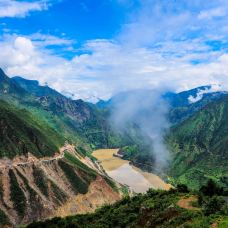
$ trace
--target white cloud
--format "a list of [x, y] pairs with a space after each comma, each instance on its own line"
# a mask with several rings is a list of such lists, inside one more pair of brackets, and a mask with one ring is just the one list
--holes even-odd
[[158, 42], [162, 42], [182, 40], [198, 38], [204, 39], [208, 39], [213, 36], [221, 37], [222, 39], [227, 38], [228, 5], [226, 0], [213, 0], [209, 1], [201, 0], [194, 1], [184, 0], [171, 1], [159, 0], [139, 0], [141, 6], [138, 11], [130, 13], [128, 22], [123, 27], [119, 37], [120, 40], [125, 43], [136, 46], [151, 46]]
[[22, 37], [13, 38], [0, 42], [0, 63], [10, 76], [17, 75], [21, 75], [30, 79], [37, 79], [43, 84], [46, 82], [59, 91], [74, 94], [75, 98], [91, 99], [94, 100], [94, 97], [107, 98], [112, 94], [120, 91], [138, 88], [152, 88], [163, 87], [178, 91], [188, 89], [202, 85], [215, 84], [222, 84], [224, 88], [228, 89], [228, 54], [223, 54], [212, 62], [196, 65], [192, 65], [185, 60], [186, 56], [182, 57], [164, 57], [161, 53], [145, 48], [140, 48], [128, 49], [113, 41], [105, 40], [95, 40], [87, 42], [84, 47], [84, 51], [88, 51], [89, 54], [83, 54], [75, 56], [72, 60], [68, 60], [62, 57], [56, 56], [51, 52], [44, 48], [37, 48], [30, 39]]
[[203, 97], [204, 94], [212, 93], [214, 92], [221, 91], [221, 86], [216, 84], [213, 85], [212, 84], [210, 88], [200, 89], [198, 89], [198, 91], [195, 97], [191, 95], [188, 98], [189, 103], [194, 103], [200, 101]]
[[[212, 10], [225, 5], [225, 1], [219, 0], [207, 2], [201, 0], [195, 1], [182, 0], [177, 3], [155, 0], [142, 1], [140, 10], [129, 15], [129, 21], [123, 27], [120, 34], [112, 40], [101, 39], [88, 41], [78, 48], [82, 54], [77, 54], [71, 59], [61, 57], [47, 46], [55, 45], [70, 50], [74, 49], [74, 42], [64, 36], [59, 37], [38, 33], [24, 37], [20, 35], [5, 35], [0, 43], [0, 66], [4, 68], [10, 76], [21, 75], [30, 79], [37, 79], [42, 83], [48, 82], [48, 84], [58, 90], [72, 95], [76, 98], [91, 99], [98, 98], [107, 98], [112, 94], [120, 91], [139, 88], [151, 88], [164, 87], [171, 90], [180, 91], [203, 85], [214, 84], [221, 84], [223, 89], [228, 89], [228, 55], [223, 47], [218, 51], [206, 43], [215, 39], [222, 43], [228, 39], [227, 15], [223, 16], [218, 20], [213, 17], [217, 14]], [[199, 19], [199, 15], [204, 13], [204, 19]], [[211, 14], [210, 19], [206, 16], [206, 12]], [[131, 2], [121, 0], [122, 4]]]
[[0, 18], [7, 17], [23, 17], [27, 16], [30, 12], [35, 11], [37, 11], [46, 10], [48, 7], [47, 1], [39, 0], [41, 1], [25, 1], [7, 0], [0, 0]]
[[71, 46], [75, 41], [65, 38], [64, 36], [60, 37], [55, 36], [48, 34], [43, 34], [39, 32], [33, 34], [28, 36], [29, 39], [32, 39], [35, 44], [41, 46], [45, 47], [46, 46], [50, 46], [54, 45], [59, 46]]
[[201, 19], [210, 19], [214, 17], [222, 17], [227, 15], [228, 11], [228, 9], [227, 8], [217, 7], [219, 8], [215, 8], [208, 10], [203, 11], [199, 13], [198, 18]]

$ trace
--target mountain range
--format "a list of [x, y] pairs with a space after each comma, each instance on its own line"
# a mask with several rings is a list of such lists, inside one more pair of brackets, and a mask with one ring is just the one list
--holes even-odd
[[95, 137], [91, 137], [87, 130], [94, 131], [102, 131], [102, 117], [99, 116], [97, 111], [89, 104], [80, 100], [74, 101], [66, 98], [62, 95], [48, 87], [39, 86], [37, 82], [15, 78], [9, 79], [1, 69], [0, 74], [0, 90], [1, 96], [0, 105], [0, 165], [1, 169], [0, 176], [0, 218], [1, 224], [12, 225], [25, 224], [34, 221], [52, 216], [61, 215], [69, 215], [74, 213], [87, 212], [91, 211], [100, 205], [113, 202], [121, 198], [121, 191], [119, 191], [114, 182], [100, 169], [98, 164], [93, 161], [89, 153], [94, 145], [99, 142]]
[[[110, 121], [110, 117], [117, 104], [130, 93], [136, 93], [136, 91], [121, 93], [106, 101], [100, 100], [96, 105], [80, 100], [71, 100], [48, 86], [40, 86], [38, 81], [28, 80], [18, 76], [10, 78], [0, 69], [0, 165], [1, 169], [0, 176], [0, 221], [4, 224], [18, 225], [25, 224], [41, 219], [57, 216], [65, 216], [83, 212], [90, 212], [99, 206], [106, 203], [113, 203], [123, 197], [122, 186], [110, 179], [90, 153], [95, 149], [102, 148], [119, 148], [123, 152], [123, 157], [142, 169], [155, 172], [154, 156], [148, 148], [148, 142], [144, 140], [137, 123], [130, 123], [128, 130], [123, 132], [116, 131]], [[228, 102], [228, 95], [226, 91], [203, 93], [202, 98], [191, 103], [189, 97], [196, 98], [200, 90], [209, 90], [211, 86], [204, 86], [180, 93], [166, 92], [161, 97], [170, 106], [166, 116], [170, 124], [170, 130], [165, 133], [164, 140], [166, 145], [170, 152], [170, 159], [168, 167], [158, 174], [175, 186], [179, 184], [185, 184], [191, 189], [198, 189], [210, 179], [212, 179], [223, 187], [228, 187], [228, 124], [227, 120]]]

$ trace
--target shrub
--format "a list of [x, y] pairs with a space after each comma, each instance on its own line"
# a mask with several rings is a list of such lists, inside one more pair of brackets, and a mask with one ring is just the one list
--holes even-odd
[[223, 194], [223, 189], [216, 184], [213, 180], [209, 179], [209, 182], [208, 180], [207, 185], [201, 187], [200, 190], [201, 193], [206, 196], [221, 195]]
[[214, 197], [207, 199], [209, 200], [205, 202], [203, 206], [203, 211], [205, 215], [208, 215], [216, 213], [220, 211], [223, 207], [225, 202], [223, 198], [218, 196], [212, 196]]
[[7, 225], [11, 224], [9, 223], [9, 219], [8, 218], [4, 212], [4, 210], [3, 212], [0, 208], [0, 226], [3, 225]]
[[88, 183], [85, 183], [75, 172], [74, 168], [69, 164], [68, 163], [61, 160], [58, 161], [58, 162], [60, 166], [67, 178], [71, 184], [76, 193], [80, 193], [83, 194], [87, 193], [88, 189]]
[[26, 205], [26, 199], [24, 193], [21, 189], [18, 183], [15, 175], [12, 169], [9, 170], [10, 184], [10, 196], [12, 201], [14, 205], [14, 207], [18, 213], [19, 216], [22, 217], [23, 217], [25, 211]]
[[178, 191], [178, 192], [185, 193], [189, 193], [189, 191], [188, 187], [184, 184], [178, 184], [176, 187]]
[[48, 187], [47, 180], [46, 180], [44, 172], [41, 169], [34, 166], [33, 169], [33, 171], [34, 181], [37, 186], [44, 195], [48, 197], [49, 193], [48, 195]]

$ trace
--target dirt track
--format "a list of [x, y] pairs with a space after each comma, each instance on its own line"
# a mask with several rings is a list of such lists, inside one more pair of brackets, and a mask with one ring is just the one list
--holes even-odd
[[74, 148], [73, 146], [69, 144], [65, 144], [60, 150], [58, 154], [57, 152], [53, 157], [46, 157], [39, 159], [29, 153], [28, 157], [22, 156], [18, 156], [16, 157], [12, 160], [5, 158], [7, 159], [0, 159], [0, 169], [9, 168], [26, 165], [33, 163], [35, 164], [45, 162], [43, 163], [56, 160], [61, 159], [64, 157], [64, 152], [67, 151], [74, 150]]

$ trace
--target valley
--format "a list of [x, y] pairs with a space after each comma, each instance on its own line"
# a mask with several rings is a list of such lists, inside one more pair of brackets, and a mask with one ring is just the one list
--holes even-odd
[[[166, 114], [166, 118], [171, 123], [170, 129], [164, 132], [162, 143], [168, 148], [170, 160], [162, 170], [157, 169], [156, 159], [161, 155], [159, 148], [155, 149], [153, 145], [157, 141], [151, 141], [142, 128], [147, 126], [139, 124], [146, 121], [148, 116], [152, 116], [154, 107], [149, 105], [154, 93], [149, 96], [138, 98], [138, 92], [133, 92], [138, 100], [148, 99], [147, 105], [142, 106], [135, 104], [140, 115], [128, 121], [125, 129], [117, 129], [110, 119], [115, 112], [116, 106], [121, 106], [120, 113], [123, 109], [120, 102], [123, 97], [132, 96], [130, 92], [101, 105], [89, 103], [82, 100], [71, 100], [47, 86], [40, 86], [38, 82], [24, 79], [19, 77], [10, 78], [0, 69], [0, 202], [0, 224], [12, 227], [20, 225], [27, 225], [37, 221], [60, 221], [59, 227], [65, 227], [62, 222], [68, 225], [68, 216], [73, 216], [69, 223], [74, 222], [74, 215], [77, 221], [83, 220], [86, 228], [90, 226], [98, 215], [97, 227], [111, 227], [106, 224], [133, 224], [132, 221], [144, 226], [146, 221], [156, 224], [171, 224], [167, 218], [178, 220], [186, 211], [179, 211], [180, 207], [187, 210], [191, 207], [191, 196], [197, 197], [198, 192], [211, 178], [218, 186], [218, 192], [222, 197], [211, 202], [209, 197], [200, 201], [202, 209], [193, 213], [204, 213], [204, 207], [211, 203], [218, 203], [217, 211], [221, 202], [227, 194], [227, 141], [227, 116], [228, 98], [226, 92], [206, 94], [197, 103], [188, 103], [189, 95], [195, 97], [199, 88], [177, 94], [173, 93], [165, 93], [164, 98], [170, 105], [170, 109]], [[116, 213], [118, 218], [108, 212], [103, 216], [103, 209], [108, 208]], [[188, 216], [187, 223], [195, 216], [202, 216], [198, 214]], [[164, 220], [159, 223], [160, 213], [164, 215]], [[210, 219], [205, 211], [203, 218]], [[161, 123], [153, 125], [155, 130]], [[129, 204], [133, 205], [129, 212], [128, 208]], [[222, 216], [226, 213], [226, 209], [222, 210]], [[164, 199], [164, 206], [160, 206]], [[148, 123], [149, 133], [151, 127]], [[200, 87], [201, 90], [208, 87]], [[167, 178], [170, 184], [166, 183]], [[91, 217], [91, 221], [86, 220]]]
[[0, 215], [0, 228], [228, 228], [228, 0], [79, 0], [0, 0]]
[[169, 190], [171, 187], [171, 185], [165, 183], [161, 178], [156, 175], [152, 173], [145, 172], [138, 168], [133, 165], [131, 165], [129, 161], [121, 159], [117, 154], [119, 150], [120, 149], [99, 149], [101, 150], [97, 150], [92, 153], [93, 156], [98, 159], [98, 161], [102, 166], [107, 174], [116, 181], [124, 185], [125, 185], [129, 186], [132, 191], [136, 193], [144, 193], [150, 189], [148, 188], [158, 189]]

